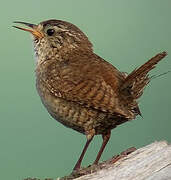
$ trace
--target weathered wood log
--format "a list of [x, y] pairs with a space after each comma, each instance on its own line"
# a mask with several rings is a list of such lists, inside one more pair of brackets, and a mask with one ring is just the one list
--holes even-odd
[[[171, 180], [171, 145], [170, 145], [165, 141], [161, 141], [159, 142], [155, 142], [151, 144], [137, 150], [127, 155], [124, 153], [98, 165], [99, 166], [93, 166], [83, 169], [78, 172], [72, 173], [71, 175], [61, 178], [56, 178], [59, 180], [66, 180], [70, 179], [79, 180]], [[75, 178], [79, 176], [82, 176], [78, 178]], [[26, 179], [29, 180], [33, 180], [33, 179]], [[35, 179], [34, 180], [38, 180], [39, 179]], [[48, 179], [46, 180], [50, 180], [52, 179]]]
[[163, 141], [161, 142], [156, 142], [149, 145], [145, 147], [139, 149], [125, 157], [119, 160], [114, 164], [107, 167], [106, 168], [92, 174], [77, 178], [77, 180], [90, 180], [88, 179], [95, 180], [147, 180], [162, 180], [171, 179], [171, 145], [168, 145], [167, 142]]

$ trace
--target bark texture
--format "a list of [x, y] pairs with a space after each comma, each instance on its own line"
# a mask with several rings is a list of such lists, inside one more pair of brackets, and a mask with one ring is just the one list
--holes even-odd
[[[82, 168], [79, 172], [75, 172], [68, 176], [61, 178], [55, 178], [58, 180], [66, 180], [70, 179], [79, 180], [171, 180], [171, 145], [170, 145], [165, 141], [161, 141], [159, 142], [155, 142], [151, 144], [141, 148], [137, 150], [133, 149], [128, 150], [124, 152], [119, 155], [115, 156], [111, 159], [102, 163], [97, 166], [91, 166], [87, 168], [83, 169]], [[38, 180], [40, 179], [32, 178], [28, 178], [24, 180]], [[49, 178], [45, 180], [53, 180]]]

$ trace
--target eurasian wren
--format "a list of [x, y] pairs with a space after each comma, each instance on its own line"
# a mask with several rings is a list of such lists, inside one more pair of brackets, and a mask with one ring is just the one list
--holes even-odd
[[135, 119], [136, 115], [141, 115], [138, 105], [137, 100], [142, 94], [145, 87], [150, 82], [150, 77], [148, 76], [148, 72], [155, 67], [156, 64], [167, 55], [165, 51], [158, 54], [143, 65], [128, 75], [119, 71], [113, 66], [97, 55], [93, 51], [92, 45], [85, 34], [77, 27], [71, 23], [59, 20], [48, 20], [36, 25], [23, 22], [16, 22], [27, 26], [30, 28], [25, 28], [14, 26], [19, 29], [30, 32], [33, 36], [35, 54], [37, 59], [36, 68], [36, 86], [42, 102], [52, 117], [66, 126], [86, 135], [87, 141], [81, 155], [74, 168], [74, 170], [79, 169], [84, 155], [90, 143], [95, 135], [101, 134], [103, 138], [103, 142], [94, 164], [97, 164], [106, 145], [110, 137], [111, 130], [122, 123]]

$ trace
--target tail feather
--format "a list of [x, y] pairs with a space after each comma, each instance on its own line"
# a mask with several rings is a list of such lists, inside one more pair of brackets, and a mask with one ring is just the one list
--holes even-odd
[[[149, 82], [150, 80], [148, 73], [148, 72], [154, 68], [155, 68], [155, 65], [164, 58], [167, 54], [166, 52], [163, 52], [158, 54], [149, 60], [144, 64], [137, 69], [136, 69], [126, 77], [123, 83], [120, 88], [120, 90], [126, 95], [128, 102], [130, 98], [131, 101], [138, 99], [142, 94], [145, 87]], [[131, 103], [130, 101], [129, 103]]]

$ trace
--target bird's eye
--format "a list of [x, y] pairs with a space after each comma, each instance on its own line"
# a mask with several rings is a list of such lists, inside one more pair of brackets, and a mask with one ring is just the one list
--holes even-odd
[[55, 30], [53, 29], [48, 29], [47, 32], [48, 35], [51, 36], [54, 34]]

